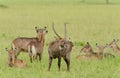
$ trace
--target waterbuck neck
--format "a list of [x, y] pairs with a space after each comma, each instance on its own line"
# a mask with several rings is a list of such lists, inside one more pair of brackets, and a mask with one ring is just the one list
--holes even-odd
[[44, 46], [45, 38], [45, 34], [42, 34], [38, 39], [37, 37], [38, 42], [42, 45]]

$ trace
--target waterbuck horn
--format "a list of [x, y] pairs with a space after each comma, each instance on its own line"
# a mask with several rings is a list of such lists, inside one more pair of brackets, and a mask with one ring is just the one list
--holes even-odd
[[52, 23], [52, 28], [54, 32], [57, 36], [58, 37], [61, 39], [61, 38], [57, 33], [55, 30], [54, 25], [54, 23]]
[[67, 32], [66, 25], [69, 23], [64, 23], [65, 34], [64, 38], [67, 39]]

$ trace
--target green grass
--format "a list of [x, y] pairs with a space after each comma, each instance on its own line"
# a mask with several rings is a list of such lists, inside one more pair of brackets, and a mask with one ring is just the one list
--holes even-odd
[[[120, 39], [120, 4], [119, 6], [120, 1], [118, 0], [110, 0], [112, 3], [108, 5], [105, 5], [104, 0], [98, 0], [100, 1], [92, 0], [86, 0], [86, 2], [81, 4], [80, 0], [58, 0], [60, 1], [54, 0], [51, 1], [47, 0], [14, 0], [10, 1], [6, 0], [2, 0], [0, 3], [5, 5], [9, 8], [4, 8], [0, 7], [0, 53], [1, 51], [0, 60], [0, 78], [53, 78], [118, 78], [120, 77], [119, 72], [120, 74], [120, 58], [119, 56], [114, 59], [110, 58], [101, 60], [82, 61], [79, 60], [79, 61], [74, 58], [78, 55], [79, 55], [79, 51], [83, 47], [79, 45], [83, 45], [86, 41], [90, 42], [94, 49], [97, 51], [97, 47], [96, 49], [95, 44], [96, 43], [103, 45], [112, 41], [112, 39]], [[35, 37], [36, 35], [34, 28], [36, 25], [40, 28], [44, 26], [47, 26], [49, 32], [46, 36], [46, 44], [44, 50], [42, 62], [40, 63], [36, 61], [34, 63], [30, 63], [28, 54], [26, 53], [21, 53], [18, 58], [26, 60], [29, 66], [30, 67], [25, 69], [19, 68], [9, 68], [7, 65], [7, 60], [8, 56], [6, 51], [3, 49], [7, 47], [10, 48], [12, 40], [16, 38], [21, 36], [30, 37]], [[67, 33], [68, 35], [75, 44], [71, 53], [71, 71], [69, 72], [66, 71], [66, 66], [64, 61], [62, 59], [61, 70], [59, 73], [58, 71], [57, 64], [57, 60], [54, 60], [50, 72], [47, 71], [48, 65], [48, 55], [47, 48], [48, 48], [47, 44], [49, 44], [53, 39], [54, 41], [54, 34], [51, 27], [53, 21], [54, 23], [55, 21], [55, 27], [58, 33], [63, 37], [64, 35], [64, 28], [63, 24], [64, 22], [68, 22], [67, 29]], [[109, 51], [113, 53], [113, 51], [109, 48], [104, 51]], [[120, 45], [120, 42], [117, 44]]]

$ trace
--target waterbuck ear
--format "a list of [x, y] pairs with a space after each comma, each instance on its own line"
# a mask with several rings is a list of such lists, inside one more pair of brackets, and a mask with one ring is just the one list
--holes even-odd
[[118, 42], [120, 40], [118, 39], [115, 41]]
[[9, 51], [8, 48], [6, 48], [4, 49], [8, 52]]
[[35, 31], [36, 30], [39, 28], [35, 27]]
[[46, 27], [45, 25], [44, 29], [48, 28]]
[[89, 45], [89, 42], [86, 43]]
[[104, 48], [108, 47], [110, 45], [106, 44]]
[[69, 36], [68, 41], [71, 41], [71, 38]]
[[116, 41], [114, 38], [113, 41]]
[[99, 47], [98, 44], [99, 43], [96, 43], [96, 47]]

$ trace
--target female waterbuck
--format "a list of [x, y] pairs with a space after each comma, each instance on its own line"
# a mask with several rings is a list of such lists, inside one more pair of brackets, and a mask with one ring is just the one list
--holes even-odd
[[8, 50], [6, 47], [6, 51], [8, 52], [8, 66], [11, 67], [27, 67], [26, 61], [25, 60], [17, 59], [15, 57], [15, 52], [12, 50]]
[[28, 51], [28, 45], [31, 41], [38, 42], [39, 41], [40, 42], [43, 44], [45, 44], [41, 42], [43, 42], [42, 39], [43, 41], [43, 32], [45, 32], [46, 31], [47, 33], [46, 27], [39, 29], [36, 27], [35, 28], [37, 35], [37, 37], [30, 38], [24, 37], [19, 37], [14, 40], [13, 39], [12, 45], [12, 49], [15, 50], [16, 48], [15, 54], [16, 58], [17, 56], [20, 52], [21, 51], [29, 52]]
[[39, 61], [41, 61], [43, 51], [45, 39], [46, 32], [47, 33], [49, 32], [45, 30], [38, 30], [42, 33], [41, 34], [40, 36], [41, 40], [31, 41], [28, 45], [28, 51], [30, 58], [31, 63], [36, 57], [37, 59], [37, 54], [39, 57]]
[[49, 46], [48, 50], [49, 56], [49, 65], [48, 70], [49, 72], [51, 67], [52, 61], [53, 59], [58, 58], [58, 67], [60, 71], [61, 62], [61, 58], [62, 56], [65, 61], [67, 65], [67, 71], [69, 71], [70, 65], [70, 56], [73, 45], [74, 44], [70, 41], [66, 39], [66, 24], [65, 27], [65, 38], [60, 37], [56, 32], [54, 28], [54, 23], [52, 27], [53, 29], [53, 30], [57, 37], [56, 40], [52, 41]]
[[109, 45], [113, 50], [114, 51], [120, 53], [120, 48], [117, 44], [117, 43], [119, 40], [120, 39], [115, 40], [114, 38], [113, 40]]
[[90, 54], [94, 52], [92, 47], [88, 41], [85, 46], [79, 51], [81, 52], [85, 52], [86, 54]]
[[[98, 46], [98, 44], [96, 43], [96, 46], [98, 48], [98, 52], [93, 52], [92, 47], [90, 46], [90, 43], [88, 47], [88, 42], [87, 42], [87, 48], [86, 45], [81, 49], [81, 51], [87, 52], [87, 54], [86, 55], [79, 55], [76, 57], [76, 59], [89, 60], [89, 59], [102, 59], [104, 57], [106, 58], [106, 57], [115, 57], [114, 55], [111, 54], [111, 53], [104, 53], [104, 50], [108, 45], [107, 43], [105, 46]], [[91, 49], [91, 50], [90, 49]], [[92, 50], [92, 51], [91, 50]]]

